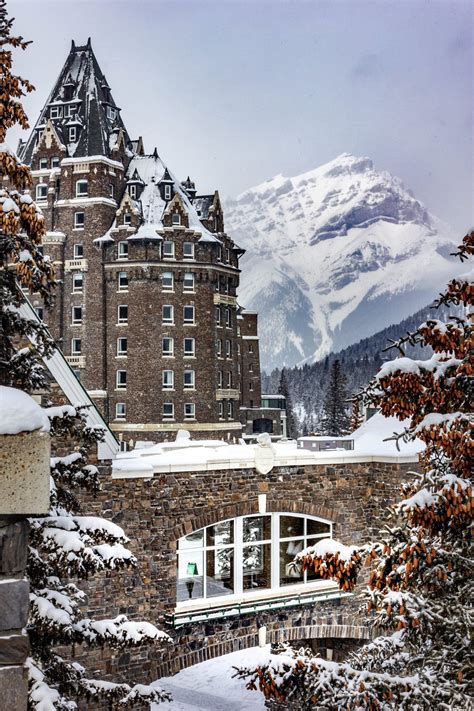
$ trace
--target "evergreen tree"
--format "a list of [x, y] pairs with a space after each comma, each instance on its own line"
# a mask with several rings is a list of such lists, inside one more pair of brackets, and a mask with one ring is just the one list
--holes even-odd
[[349, 417], [347, 413], [347, 402], [348, 396], [346, 388], [346, 379], [339, 360], [335, 360], [332, 364], [330, 372], [329, 382], [326, 391], [323, 408], [321, 427], [323, 434], [331, 436], [341, 436], [349, 433]]
[[[127, 539], [121, 527], [101, 518], [81, 515], [79, 497], [81, 490], [95, 492], [99, 489], [98, 470], [87, 461], [89, 451], [102, 437], [102, 433], [87, 426], [85, 413], [79, 407], [48, 407], [53, 453], [68, 440], [73, 450], [69, 455], [51, 458], [51, 508], [48, 515], [32, 519], [28, 563], [31, 602], [28, 629], [31, 645], [31, 656], [27, 663], [29, 675], [29, 708], [44, 711], [70, 711], [77, 708], [74, 698], [107, 699], [112, 707], [127, 708], [139, 703], [169, 699], [168, 693], [143, 685], [116, 684], [88, 678], [85, 669], [61, 655], [57, 649], [79, 644], [88, 647], [108, 645], [123, 648], [158, 640], [168, 641], [168, 636], [149, 623], [129, 621], [124, 614], [110, 620], [91, 620], [80, 610], [85, 595], [71, 578], [84, 579], [98, 572], [136, 565], [136, 560], [125, 546]], [[28, 192], [31, 176], [28, 167], [21, 164], [5, 142], [6, 130], [18, 123], [23, 128], [29, 127], [20, 99], [33, 88], [28, 81], [12, 74], [12, 48], [26, 49], [27, 43], [11, 34], [12, 21], [8, 19], [5, 0], [0, 0], [0, 94], [0, 172], [9, 182], [0, 192], [0, 311], [0, 385], [29, 391], [46, 390], [49, 382], [42, 358], [53, 353], [54, 345], [46, 328], [35, 320], [24, 318], [20, 310], [24, 297], [21, 287], [42, 297], [45, 305], [51, 304], [55, 282], [51, 262], [42, 254], [41, 242], [44, 231], [43, 216]]]
[[[342, 589], [353, 590], [361, 564], [372, 563], [368, 589], [364, 594], [371, 612], [370, 621], [376, 632], [381, 630], [385, 633], [355, 653], [343, 664], [334, 663], [317, 657], [306, 650], [283, 657], [282, 664], [238, 671], [241, 677], [250, 678], [249, 688], [259, 687], [269, 699], [294, 702], [301, 708], [393, 710], [471, 709], [474, 685], [472, 645], [470, 641], [473, 614], [472, 591], [473, 556], [470, 535], [472, 524], [472, 455], [474, 448], [472, 320], [474, 285], [471, 274], [451, 281], [436, 305], [462, 306], [463, 315], [449, 318], [447, 322], [431, 318], [396, 343], [401, 356], [385, 364], [363, 394], [363, 399], [379, 407], [384, 415], [410, 419], [410, 424], [395, 438], [407, 441], [419, 438], [425, 443], [425, 449], [420, 459], [422, 471], [418, 478], [402, 488], [402, 500], [392, 511], [391, 525], [386, 527], [382, 540], [359, 549], [332, 542], [328, 550], [318, 544], [302, 552], [296, 559], [304, 568], [317, 571], [322, 577], [336, 579]], [[415, 360], [406, 356], [405, 349], [409, 343], [431, 348], [433, 355], [426, 359]], [[463, 260], [474, 253], [474, 236], [473, 232], [465, 237], [457, 255]]]
[[284, 367], [281, 372], [278, 390], [278, 394], [285, 396], [286, 408], [287, 436], [292, 439], [297, 437], [297, 429], [293, 409], [292, 403], [289, 391], [286, 370]]

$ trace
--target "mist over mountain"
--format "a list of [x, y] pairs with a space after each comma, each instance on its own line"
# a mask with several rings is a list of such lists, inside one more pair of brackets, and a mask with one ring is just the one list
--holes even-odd
[[332, 161], [302, 175], [290, 178], [279, 175], [226, 202], [226, 229], [247, 252], [242, 261], [242, 278], [238, 301], [247, 308], [258, 311], [262, 367], [268, 371], [275, 367], [314, 362], [407, 317], [430, 302], [444, 283], [459, 270], [459, 263], [449, 256], [459, 241], [450, 228], [432, 215], [397, 178], [386, 172], [376, 171], [370, 158], [342, 154]]

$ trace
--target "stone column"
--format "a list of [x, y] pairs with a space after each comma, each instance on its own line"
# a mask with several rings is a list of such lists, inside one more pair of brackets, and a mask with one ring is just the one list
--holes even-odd
[[0, 708], [10, 711], [27, 711], [27, 676], [24, 664], [30, 650], [26, 631], [29, 603], [29, 584], [25, 576], [27, 556], [29, 526], [27, 516], [47, 513], [49, 509], [50, 443], [48, 433], [40, 430], [0, 435]]

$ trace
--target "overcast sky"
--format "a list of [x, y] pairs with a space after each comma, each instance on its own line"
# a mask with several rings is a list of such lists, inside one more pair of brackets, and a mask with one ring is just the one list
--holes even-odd
[[142, 135], [148, 153], [156, 146], [160, 154], [178, 176], [191, 175], [201, 193], [218, 187], [223, 196], [232, 196], [279, 173], [292, 176], [319, 166], [344, 151], [372, 157], [376, 167], [396, 173], [430, 210], [462, 232], [473, 225], [472, 59], [473, 2], [466, 0], [285, 1], [276, 0], [165, 2], [158, 0], [8, 0], [10, 14], [16, 17], [15, 30], [34, 42], [15, 64], [38, 88], [24, 103], [33, 124], [69, 52], [71, 39], [83, 45], [89, 37], [132, 139]]

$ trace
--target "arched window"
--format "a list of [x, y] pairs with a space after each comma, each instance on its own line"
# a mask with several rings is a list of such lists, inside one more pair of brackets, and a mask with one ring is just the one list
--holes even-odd
[[293, 562], [296, 555], [322, 538], [332, 538], [332, 523], [318, 518], [291, 513], [271, 513], [240, 517], [223, 521], [193, 532], [177, 541], [177, 605], [200, 599], [216, 599], [231, 596], [245, 597], [271, 590], [283, 590], [296, 585], [319, 585], [327, 583], [311, 572], [305, 572]]

